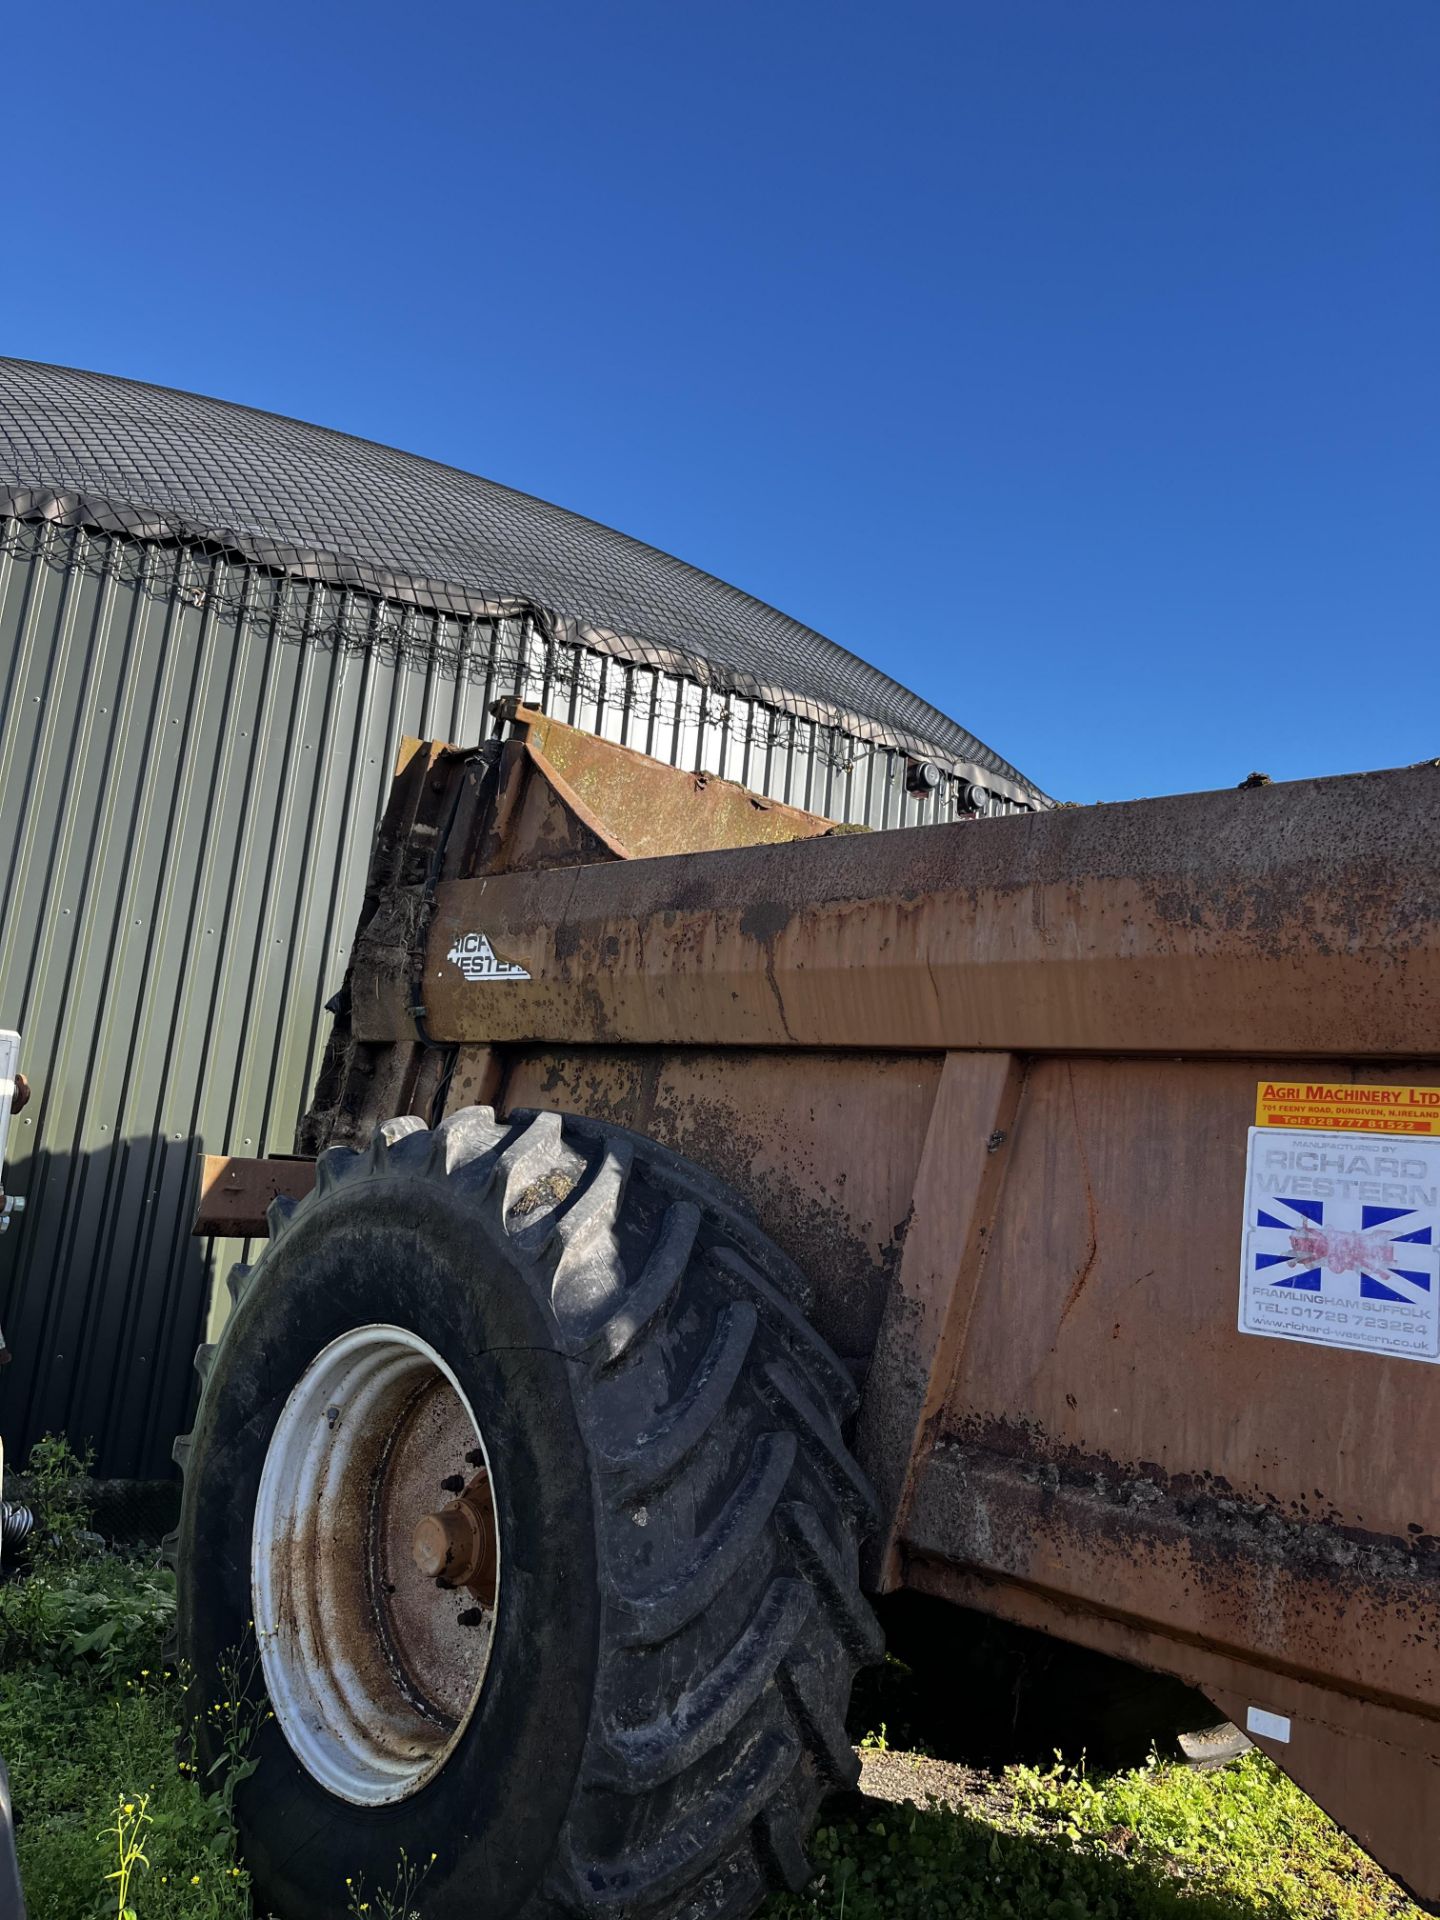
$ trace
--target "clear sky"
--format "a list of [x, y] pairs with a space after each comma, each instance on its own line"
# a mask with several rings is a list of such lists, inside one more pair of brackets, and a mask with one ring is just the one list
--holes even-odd
[[824, 0], [522, 0], [462, 5], [92, 4], [9, 9], [3, 57], [8, 179], [0, 222], [2, 350], [204, 391], [385, 440], [550, 498], [680, 554], [808, 622], [924, 694], [1058, 795], [1085, 801], [1410, 762], [1440, 754], [1440, 8], [1431, 0], [1014, 0], [858, 6]]

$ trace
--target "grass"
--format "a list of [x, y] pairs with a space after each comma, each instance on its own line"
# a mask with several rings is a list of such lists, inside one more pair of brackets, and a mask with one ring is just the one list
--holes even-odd
[[[836, 1803], [810, 1847], [818, 1876], [802, 1894], [772, 1896], [764, 1920], [940, 1920], [949, 1915], [998, 1920], [1419, 1920], [1419, 1911], [1322, 1813], [1257, 1753], [1208, 1775], [1162, 1765], [1097, 1778], [1070, 1764], [983, 1774], [895, 1751], [879, 1726], [861, 1743], [868, 1761], [885, 1765], [888, 1792], [906, 1792], [913, 1771], [916, 1804]], [[22, 1871], [33, 1920], [257, 1920], [228, 1812], [233, 1787], [246, 1769], [247, 1730], [222, 1700], [208, 1704], [225, 1728], [227, 1757], [216, 1778], [200, 1781], [177, 1751], [185, 1688], [160, 1655], [175, 1603], [171, 1577], [146, 1561], [86, 1556], [77, 1536], [65, 1541], [31, 1573], [0, 1583], [0, 1746], [11, 1772]], [[423, 1896], [423, 1875], [406, 1864], [394, 1891], [337, 1887], [336, 1914], [402, 1920]], [[937, 1775], [947, 1778], [947, 1805], [926, 1796]]]
[[1226, 1769], [1204, 1774], [1165, 1764], [1092, 1780], [1077, 1766], [1005, 1769], [963, 1806], [897, 1805], [820, 1828], [811, 1847], [818, 1877], [802, 1895], [771, 1898], [765, 1920], [900, 1920], [900, 1916], [974, 1916], [980, 1920], [1208, 1920], [1423, 1920], [1399, 1889], [1264, 1757], [1254, 1752]]
[[[180, 1678], [162, 1664], [161, 1647], [173, 1608], [171, 1576], [160, 1570], [111, 1558], [65, 1569], [46, 1569], [0, 1588], [0, 1745], [9, 1769], [17, 1818], [17, 1847], [31, 1920], [89, 1920], [130, 1910], [145, 1920], [250, 1920], [249, 1887], [225, 1810], [222, 1784], [200, 1782], [176, 1751], [185, 1692]], [[123, 1905], [117, 1880], [122, 1853], [118, 1822], [142, 1851], [131, 1867]]]

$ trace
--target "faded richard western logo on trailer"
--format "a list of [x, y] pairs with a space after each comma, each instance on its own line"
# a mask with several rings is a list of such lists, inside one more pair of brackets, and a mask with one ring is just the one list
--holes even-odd
[[1440, 1357], [1440, 1140], [1257, 1127], [1250, 1130], [1239, 1322], [1243, 1332], [1429, 1361]]
[[497, 958], [490, 941], [482, 932], [469, 932], [458, 937], [447, 954], [448, 960], [459, 968], [468, 982], [517, 982], [531, 979], [528, 971], [517, 964], [503, 962]]

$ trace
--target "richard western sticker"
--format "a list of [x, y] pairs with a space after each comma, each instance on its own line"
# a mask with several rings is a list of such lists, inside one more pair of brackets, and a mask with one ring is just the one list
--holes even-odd
[[1263, 1124], [1249, 1130], [1239, 1325], [1247, 1333], [1433, 1362], [1440, 1360], [1440, 1138], [1322, 1129], [1304, 1120], [1299, 1128]]
[[480, 931], [459, 935], [447, 955], [447, 959], [459, 968], [468, 982], [505, 982], [526, 981], [531, 977], [526, 969], [516, 964], [503, 962], [498, 959], [488, 938]]

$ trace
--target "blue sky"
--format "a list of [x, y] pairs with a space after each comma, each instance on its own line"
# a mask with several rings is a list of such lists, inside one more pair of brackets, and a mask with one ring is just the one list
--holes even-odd
[[381, 439], [541, 494], [669, 549], [804, 619], [932, 699], [1056, 794], [1086, 801], [1394, 764], [1440, 755], [1440, 5], [1428, 0], [980, 0], [862, 7], [795, 0], [520, 0], [467, 6], [90, 4], [8, 15], [2, 350], [213, 393]]

